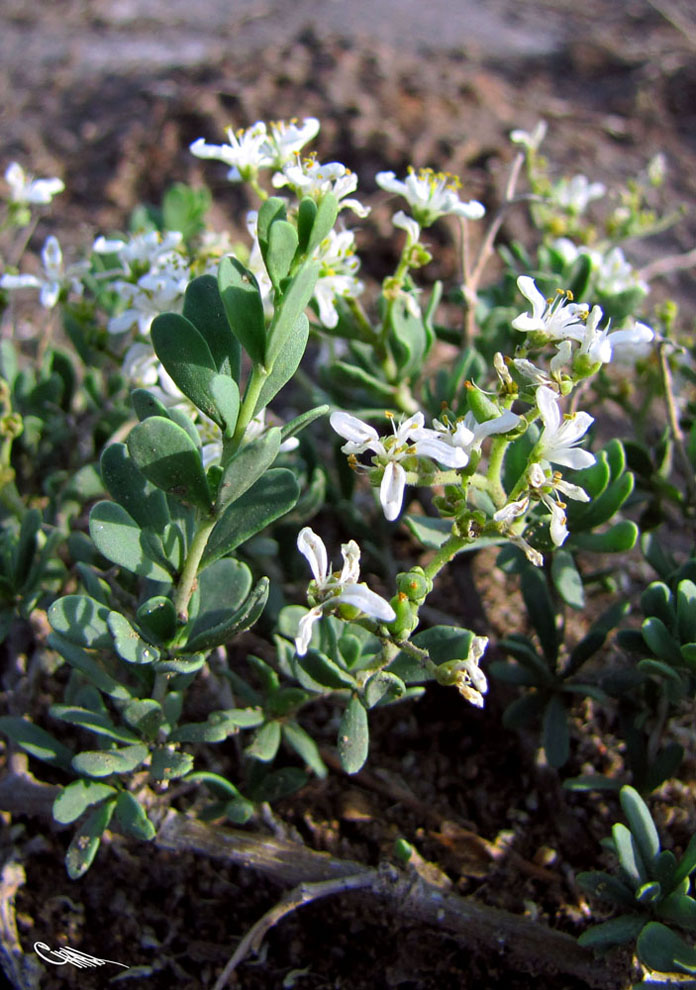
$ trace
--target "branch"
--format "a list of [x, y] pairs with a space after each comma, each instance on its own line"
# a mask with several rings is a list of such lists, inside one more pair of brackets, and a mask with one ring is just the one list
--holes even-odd
[[[200, 823], [171, 811], [167, 815], [155, 840], [159, 848], [182, 852], [192, 852], [259, 871], [279, 883], [298, 885], [309, 884], [310, 899], [314, 889], [319, 896], [358, 886], [387, 904], [391, 912], [400, 914], [410, 922], [418, 922], [449, 933], [479, 951], [505, 954], [510, 964], [530, 973], [563, 973], [580, 979], [598, 990], [619, 990], [625, 983], [624, 967], [618, 962], [598, 962], [570, 936], [520, 916], [433, 887], [418, 877], [410, 876], [391, 867], [372, 869], [353, 861], [341, 860], [288, 841]], [[294, 891], [260, 920], [239, 946], [246, 953], [259, 933], [263, 934], [285, 914], [304, 903]]]

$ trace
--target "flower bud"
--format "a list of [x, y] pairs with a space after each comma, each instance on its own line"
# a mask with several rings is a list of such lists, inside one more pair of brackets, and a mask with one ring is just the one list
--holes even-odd
[[410, 602], [417, 604], [421, 604], [432, 589], [433, 584], [431, 579], [427, 577], [425, 573], [421, 567], [417, 566], [407, 572], [403, 572], [397, 575], [396, 583], [399, 592], [405, 594]]

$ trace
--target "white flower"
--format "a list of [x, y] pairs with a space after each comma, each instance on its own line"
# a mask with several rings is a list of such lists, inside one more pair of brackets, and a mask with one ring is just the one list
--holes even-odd
[[488, 690], [488, 682], [479, 664], [488, 644], [488, 637], [474, 636], [472, 640], [467, 658], [459, 663], [455, 681], [455, 685], [464, 698], [476, 707], [482, 708], [484, 704], [484, 696]]
[[341, 231], [331, 230], [327, 236], [317, 247], [313, 253], [313, 258], [320, 262], [321, 267], [314, 291], [314, 298], [318, 306], [320, 323], [329, 328], [335, 327], [338, 322], [338, 314], [334, 302], [337, 297], [356, 298], [363, 290], [363, 284], [355, 277], [361, 264], [355, 253], [355, 239], [352, 231]]
[[155, 270], [141, 277], [135, 284], [117, 279], [113, 284], [114, 290], [129, 304], [125, 310], [108, 320], [107, 329], [109, 333], [117, 334], [126, 332], [137, 326], [139, 333], [147, 335], [155, 317], [164, 312], [180, 312], [183, 304], [183, 298], [189, 279], [189, 271], [180, 255], [173, 255], [161, 270]]
[[176, 231], [169, 231], [163, 234], [158, 231], [149, 231], [133, 234], [127, 239], [98, 237], [94, 242], [92, 250], [98, 254], [117, 254], [123, 270], [127, 275], [142, 275], [154, 268], [162, 268], [181, 257], [176, 251], [183, 239], [183, 233]]
[[297, 546], [310, 564], [314, 580], [309, 590], [311, 599], [318, 603], [300, 619], [296, 647], [297, 655], [304, 656], [308, 649], [314, 624], [318, 621], [324, 612], [340, 604], [352, 605], [366, 615], [382, 622], [392, 622], [397, 616], [389, 603], [357, 580], [360, 574], [360, 550], [356, 542], [352, 540], [342, 546], [343, 567], [340, 573], [330, 571], [326, 548], [320, 537], [309, 527], [304, 527], [298, 535]]
[[542, 333], [551, 340], [559, 340], [569, 337], [573, 339], [581, 339], [584, 332], [584, 322], [589, 311], [587, 304], [576, 304], [568, 301], [567, 295], [560, 291], [554, 300], [547, 300], [537, 288], [533, 279], [528, 276], [520, 276], [516, 282], [521, 293], [532, 305], [532, 314], [526, 313], [519, 316], [512, 321], [513, 328], [525, 332], [537, 332]]
[[249, 128], [235, 131], [229, 126], [226, 130], [228, 143], [224, 145], [207, 144], [203, 138], [199, 138], [190, 145], [190, 150], [193, 155], [202, 159], [213, 159], [222, 161], [230, 167], [226, 178], [233, 182], [246, 181], [255, 176], [259, 169], [269, 167], [274, 164], [275, 152], [268, 138], [266, 123], [259, 121]]
[[416, 220], [423, 228], [429, 226], [442, 216], [453, 215], [473, 220], [482, 218], [486, 209], [477, 201], [462, 202], [459, 198], [458, 191], [460, 183], [457, 178], [447, 173], [437, 172], [429, 168], [422, 168], [417, 173], [410, 167], [405, 181], [397, 180], [394, 172], [389, 171], [376, 173], [376, 182], [384, 190], [404, 197], [409, 204]]
[[607, 190], [603, 183], [597, 182], [590, 183], [585, 175], [577, 175], [570, 179], [561, 179], [555, 184], [550, 197], [552, 203], [575, 215], [580, 215], [585, 211], [590, 202], [603, 196]]
[[591, 499], [581, 487], [563, 480], [560, 472], [547, 473], [539, 463], [534, 463], [529, 468], [528, 479], [531, 491], [551, 512], [550, 533], [552, 541], [556, 547], [562, 545], [568, 535], [565, 510], [566, 506], [558, 494], [559, 493], [577, 501], [587, 502]]
[[273, 176], [272, 183], [277, 188], [288, 186], [298, 198], [310, 197], [319, 202], [327, 193], [332, 193], [339, 202], [339, 209], [348, 208], [352, 210], [360, 217], [366, 217], [369, 213], [369, 208], [364, 207], [358, 200], [345, 198], [357, 188], [358, 177], [339, 162], [319, 163], [314, 156], [302, 159], [296, 154], [294, 160], [286, 164], [282, 170]]
[[90, 266], [85, 262], [79, 262], [64, 269], [62, 251], [57, 238], [52, 235], [46, 239], [41, 255], [45, 277], [39, 277], [28, 274], [19, 275], [5, 274], [0, 278], [0, 288], [11, 290], [27, 288], [35, 288], [40, 290], [39, 301], [44, 308], [51, 309], [55, 307], [63, 289], [71, 289], [76, 295], [81, 296], [83, 292], [81, 278]]
[[25, 171], [23, 167], [17, 162], [12, 162], [5, 171], [5, 179], [10, 188], [9, 200], [13, 203], [24, 204], [45, 205], [50, 203], [53, 197], [65, 189], [64, 183], [58, 178], [37, 179]]
[[645, 348], [654, 340], [654, 333], [647, 325], [634, 321], [632, 326], [610, 332], [609, 324], [603, 329], [598, 326], [604, 314], [600, 307], [594, 306], [588, 318], [583, 339], [577, 353], [577, 358], [581, 359], [585, 356], [590, 364], [605, 364], [610, 362], [614, 356], [615, 348], [619, 348], [619, 355], [623, 347], [624, 362], [633, 349], [645, 353]]
[[556, 395], [549, 387], [542, 385], [536, 389], [536, 402], [544, 425], [544, 429], [532, 453], [537, 459], [576, 469], [586, 468], [595, 462], [595, 456], [588, 451], [578, 448], [578, 444], [594, 420], [587, 412], [580, 412], [562, 418]]
[[380, 488], [380, 502], [387, 520], [393, 521], [400, 515], [407, 478], [406, 470], [400, 461], [410, 457], [426, 457], [452, 468], [464, 467], [469, 460], [464, 451], [443, 440], [435, 430], [424, 429], [424, 415], [419, 411], [397, 426], [392, 417], [393, 435], [381, 439], [374, 427], [345, 412], [334, 412], [330, 418], [331, 427], [348, 442], [341, 448], [344, 453], [356, 455], [371, 450], [377, 455], [373, 462], [384, 467]]
[[294, 119], [288, 122], [270, 122], [269, 127], [269, 143], [273, 150], [274, 156], [272, 167], [280, 169], [297, 155], [308, 141], [312, 140], [317, 134], [320, 128], [320, 123], [317, 118], [305, 118], [301, 125]]
[[622, 365], [633, 365], [636, 361], [644, 358], [650, 353], [655, 337], [654, 331], [648, 325], [632, 319], [629, 325], [612, 332], [609, 337], [612, 348], [612, 357], [615, 363]]
[[626, 258], [621, 248], [617, 246], [603, 254], [599, 253], [599, 257], [596, 263], [597, 269], [595, 279], [595, 287], [597, 291], [607, 295], [615, 295], [631, 289], [637, 289], [646, 294], [649, 290], [648, 284], [638, 276], [634, 268]]
[[509, 432], [521, 422], [521, 417], [509, 410], [504, 410], [500, 415], [483, 422], [477, 421], [471, 410], [454, 422], [433, 420], [433, 430], [423, 429], [412, 431], [412, 437], [418, 441], [420, 451], [425, 453], [425, 443], [429, 438], [445, 444], [461, 452], [461, 463], [455, 464], [456, 467], [464, 466], [468, 463], [470, 452], [480, 450], [482, 442], [489, 436]]
[[514, 143], [521, 145], [531, 152], [537, 152], [547, 132], [547, 125], [545, 121], [540, 120], [531, 133], [521, 129], [514, 129], [510, 134], [510, 140]]

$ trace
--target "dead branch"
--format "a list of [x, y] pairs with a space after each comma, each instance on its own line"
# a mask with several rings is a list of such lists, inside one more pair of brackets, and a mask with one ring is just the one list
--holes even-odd
[[[192, 852], [261, 872], [280, 884], [315, 884], [328, 882], [327, 893], [342, 889], [335, 881], [348, 878], [374, 897], [387, 903], [391, 912], [400, 914], [405, 920], [445, 931], [476, 950], [505, 955], [512, 965], [531, 973], [561, 973], [578, 977], [597, 990], [618, 990], [625, 985], [625, 971], [617, 962], [597, 961], [570, 936], [523, 917], [432, 887], [420, 878], [389, 867], [373, 869], [352, 861], [341, 860], [288, 841], [200, 823], [170, 810], [154, 840], [159, 848], [181, 852]], [[284, 915], [283, 904], [300, 906], [296, 896], [280, 901], [280, 914], [263, 931]]]

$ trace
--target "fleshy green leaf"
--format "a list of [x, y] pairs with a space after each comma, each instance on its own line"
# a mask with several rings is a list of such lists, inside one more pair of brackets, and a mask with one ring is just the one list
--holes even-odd
[[159, 651], [149, 643], [143, 640], [124, 615], [115, 611], [111, 611], [108, 618], [108, 625], [114, 640], [114, 644], [117, 652], [124, 661], [134, 664], [149, 664], [159, 659], [160, 655]]
[[294, 226], [285, 220], [276, 220], [269, 228], [267, 248], [264, 258], [266, 268], [274, 288], [278, 290], [283, 279], [287, 277], [299, 243], [297, 231]]
[[97, 807], [77, 830], [68, 848], [66, 855], [66, 866], [68, 874], [71, 879], [78, 879], [87, 872], [97, 853], [103, 832], [108, 826], [115, 808], [116, 800], [110, 800]]
[[167, 642], [174, 636], [177, 626], [176, 610], [171, 599], [164, 596], [153, 596], [139, 606], [136, 615], [137, 619], [147, 634], [162, 642]]
[[562, 700], [559, 694], [553, 694], [549, 700], [544, 711], [542, 735], [544, 748], [549, 764], [557, 769], [565, 764], [569, 756], [569, 749], [570, 741], [566, 710]]
[[268, 331], [266, 362], [269, 368], [273, 368], [278, 357], [287, 346], [290, 339], [295, 335], [298, 322], [310, 300], [319, 274], [319, 265], [315, 262], [306, 262], [292, 279], [286, 288]]
[[640, 960], [651, 969], [665, 973], [696, 973], [696, 951], [692, 948], [678, 935], [663, 924], [656, 922], [649, 922], [640, 933], [637, 944], [637, 953]]
[[240, 375], [241, 353], [239, 342], [232, 332], [228, 321], [216, 278], [211, 275], [202, 275], [191, 281], [187, 287], [184, 300], [183, 314], [197, 329], [208, 345], [219, 374], [233, 377], [238, 384]]
[[635, 546], [639, 533], [637, 525], [629, 520], [622, 520], [603, 533], [587, 532], [571, 533], [573, 543], [582, 549], [599, 553], [615, 553], [624, 552], [631, 549]]
[[271, 762], [275, 757], [279, 747], [281, 739], [281, 727], [279, 722], [275, 721], [271, 721], [261, 726], [255, 734], [253, 740], [246, 749], [246, 753], [250, 756], [262, 762]]
[[53, 803], [53, 816], [56, 821], [62, 824], [68, 824], [76, 820], [83, 814], [87, 807], [97, 804], [111, 795], [117, 793], [115, 788], [109, 785], [90, 780], [84, 780], [80, 779], [73, 782], [64, 788]]
[[148, 754], [147, 746], [137, 744], [118, 749], [99, 751], [84, 751], [76, 755], [72, 761], [73, 768], [79, 773], [92, 777], [104, 777], [109, 776], [113, 773], [129, 773], [144, 762]]
[[648, 807], [635, 789], [627, 785], [620, 790], [620, 802], [629, 824], [630, 829], [638, 846], [643, 860], [649, 867], [660, 852], [660, 843], [659, 836]]
[[521, 589], [530, 620], [538, 636], [544, 655], [553, 664], [557, 659], [559, 643], [555, 612], [544, 573], [539, 568], [528, 566], [523, 569], [521, 575]]
[[254, 363], [262, 366], [266, 364], [266, 331], [262, 297], [255, 277], [243, 264], [233, 257], [226, 257], [221, 260], [218, 272], [218, 287], [228, 321], [233, 333]]
[[56, 632], [49, 634], [47, 641], [49, 646], [59, 652], [61, 656], [101, 691], [118, 700], [128, 700], [131, 696], [131, 692], [128, 687], [117, 680], [108, 672], [98, 658], [88, 653]]
[[560, 549], [553, 554], [551, 571], [554, 585], [565, 602], [573, 608], [582, 609], [585, 604], [585, 597], [582, 579], [578, 571], [572, 554], [568, 551]]
[[181, 499], [192, 503], [207, 512], [211, 507], [211, 500], [205, 473], [199, 451], [185, 431], [170, 420], [162, 417], [150, 417], [133, 428], [128, 438], [128, 451], [144, 476], [160, 489]]
[[171, 521], [165, 495], [159, 488], [150, 483], [129, 455], [126, 445], [121, 443], [112, 443], [104, 450], [100, 462], [100, 468], [103, 480], [113, 499], [123, 507], [141, 528], [151, 527], [155, 532], [160, 532]]
[[62, 704], [53, 704], [49, 710], [51, 716], [67, 723], [77, 725], [103, 737], [130, 744], [139, 742], [138, 738], [129, 730], [115, 725], [107, 714], [80, 707]]
[[162, 565], [151, 559], [143, 544], [141, 529], [129, 514], [118, 503], [102, 501], [96, 504], [89, 515], [90, 534], [97, 548], [107, 559], [144, 578], [149, 578], [156, 581], [169, 583], [171, 579], [169, 573]]
[[255, 408], [255, 415], [264, 409], [284, 386], [294, 375], [304, 355], [309, 335], [309, 322], [305, 313], [301, 313], [286, 340], [285, 345], [276, 358], [271, 372], [263, 384]]
[[131, 792], [122, 791], [116, 801], [115, 811], [116, 817], [125, 832], [143, 841], [148, 841], [155, 837], [156, 830], [143, 808]]
[[304, 762], [321, 780], [327, 776], [327, 769], [320, 755], [318, 746], [308, 733], [295, 722], [290, 721], [283, 724], [282, 729], [282, 734], [285, 741], [300, 757]]
[[216, 511], [221, 511], [229, 504], [235, 501], [259, 479], [273, 463], [277, 456], [281, 441], [281, 430], [277, 427], [271, 427], [261, 435], [243, 446], [226, 465], [219, 485], [216, 506]]
[[270, 469], [255, 484], [236, 501], [227, 507], [212, 532], [202, 559], [202, 568], [226, 555], [294, 507], [299, 497], [299, 485], [293, 473], [286, 469]]
[[369, 729], [367, 713], [364, 706], [358, 697], [352, 696], [341, 719], [338, 732], [338, 751], [341, 764], [345, 772], [349, 774], [357, 773], [362, 767], [367, 759], [369, 748]]
[[578, 944], [586, 948], [590, 948], [601, 951], [617, 946], [632, 942], [639, 934], [645, 924], [645, 917], [639, 915], [632, 914], [620, 916], [591, 927], [581, 934], [578, 939]]
[[74, 753], [66, 746], [57, 740], [45, 730], [35, 725], [27, 719], [16, 716], [0, 716], [0, 730], [13, 742], [30, 755], [48, 764], [65, 769], [70, 769]]
[[66, 595], [51, 605], [48, 612], [49, 621], [53, 629], [74, 644], [92, 649], [110, 649], [112, 644], [107, 622], [109, 609], [94, 599], [86, 595]]
[[178, 778], [190, 772], [194, 762], [192, 754], [173, 750], [167, 747], [161, 747], [154, 750], [149, 773], [151, 778], [157, 780], [168, 780]]
[[194, 652], [211, 649], [216, 646], [224, 644], [240, 632], [249, 628], [258, 620], [267, 602], [270, 585], [267, 577], [262, 577], [243, 603], [237, 610], [230, 610], [224, 618], [213, 624], [207, 624], [215, 617], [206, 612], [198, 617], [185, 647], [186, 652]]

